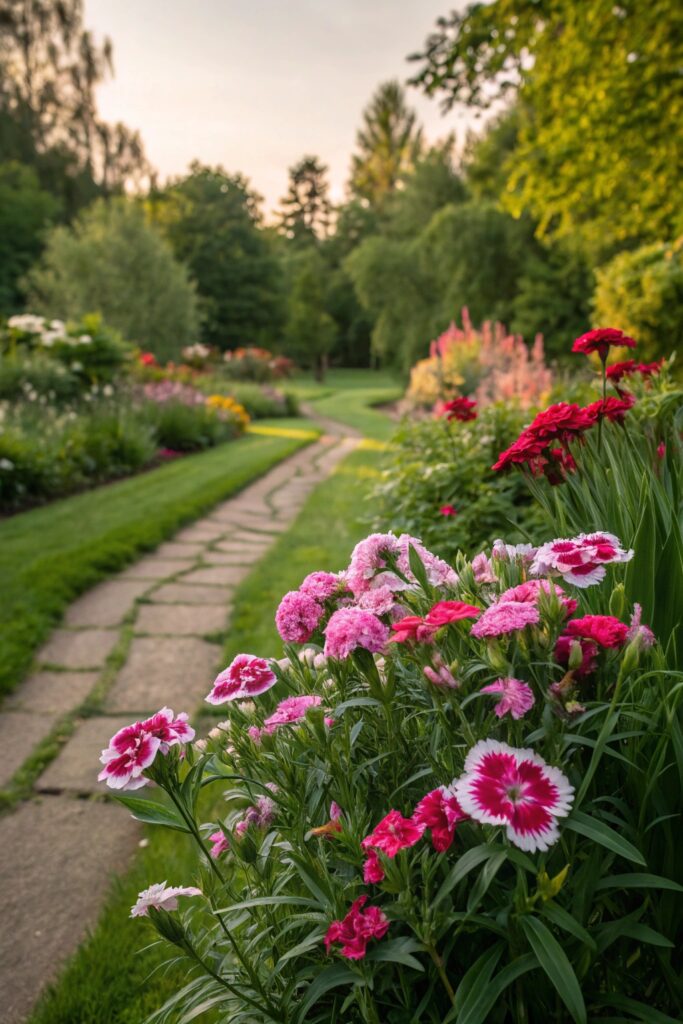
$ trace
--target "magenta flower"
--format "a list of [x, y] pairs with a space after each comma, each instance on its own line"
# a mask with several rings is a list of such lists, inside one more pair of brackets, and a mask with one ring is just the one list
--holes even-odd
[[271, 734], [282, 725], [294, 724], [302, 720], [310, 708], [319, 706], [322, 702], [322, 698], [317, 695], [301, 695], [287, 698], [278, 704], [275, 712], [264, 721], [264, 733]]
[[289, 592], [283, 597], [277, 610], [275, 620], [278, 631], [283, 641], [287, 643], [306, 643], [318, 627], [323, 615], [323, 608], [311, 594], [300, 590]]
[[315, 601], [322, 602], [336, 594], [340, 589], [344, 582], [339, 575], [322, 571], [317, 571], [306, 576], [300, 586], [299, 591], [314, 599]]
[[511, 677], [505, 677], [498, 680], [482, 688], [481, 692], [499, 694], [494, 713], [501, 719], [508, 712], [514, 720], [520, 720], [534, 704], [533, 692], [527, 683]]
[[167, 754], [171, 747], [193, 740], [195, 732], [187, 723], [187, 713], [181, 713], [176, 720], [171, 709], [166, 707], [144, 722], [137, 722], [120, 730], [110, 739], [108, 747], [102, 751], [100, 761], [104, 766], [98, 776], [98, 781], [105, 781], [110, 788], [131, 791], [145, 786], [149, 780], [142, 774], [153, 762], [157, 753]]
[[524, 628], [529, 625], [537, 625], [540, 620], [540, 615], [536, 606], [530, 603], [510, 601], [512, 602], [500, 602], [487, 608], [478, 621], [472, 626], [471, 635], [479, 638], [484, 637], [498, 637]]
[[224, 833], [220, 829], [209, 836], [209, 841], [212, 845], [210, 852], [210, 856], [214, 859], [218, 859], [221, 855], [229, 849], [229, 842]]
[[363, 879], [366, 884], [377, 884], [384, 880], [385, 876], [385, 872], [378, 854], [375, 850], [370, 849], [363, 865]]
[[167, 887], [166, 881], [154, 884], [147, 889], [140, 892], [136, 903], [131, 909], [130, 918], [148, 916], [150, 908], [167, 911], [174, 911], [178, 909], [178, 897], [202, 895], [201, 890], [195, 887]]
[[447, 504], [440, 507], [439, 511], [442, 516], [447, 517], [452, 517], [458, 515], [457, 509], [451, 504]]
[[498, 599], [499, 603], [511, 601], [538, 604], [541, 592], [547, 595], [554, 593], [564, 608], [567, 615], [571, 614], [577, 609], [577, 601], [572, 598], [568, 598], [560, 586], [545, 579], [532, 579], [507, 590]]
[[627, 640], [631, 641], [638, 639], [642, 648], [647, 649], [651, 647], [657, 642], [654, 634], [650, 628], [641, 622], [642, 614], [642, 608], [640, 604], [635, 603], [627, 635]]
[[332, 943], [341, 943], [341, 954], [347, 958], [357, 960], [365, 957], [367, 945], [371, 938], [383, 938], [389, 927], [389, 920], [379, 907], [369, 907], [366, 911], [362, 910], [367, 900], [367, 896], [363, 895], [356, 900], [343, 920], [336, 920], [331, 923], [324, 938], [325, 947], [328, 954]]
[[435, 850], [442, 853], [451, 847], [457, 823], [467, 817], [463, 811], [455, 795], [450, 788], [442, 786], [426, 794], [417, 805], [413, 814], [412, 819], [418, 827], [431, 830], [432, 844]]
[[212, 690], [205, 699], [209, 704], [218, 705], [233, 700], [250, 698], [264, 693], [276, 684], [277, 678], [266, 660], [249, 654], [239, 654], [233, 660], [229, 666], [219, 674], [214, 682]]
[[361, 841], [361, 848], [366, 851], [371, 848], [380, 850], [390, 858], [394, 858], [400, 850], [412, 846], [419, 841], [424, 831], [424, 826], [419, 825], [411, 818], [405, 818], [396, 810], [391, 810], [378, 824], [372, 832]]
[[581, 534], [575, 538], [555, 540], [541, 546], [538, 550], [531, 566], [531, 572], [536, 575], [560, 574], [566, 582], [581, 588], [585, 588], [602, 581], [606, 574], [605, 565], [612, 563], [621, 563], [629, 561], [633, 556], [633, 551], [624, 549], [616, 536], [603, 532], [589, 534]]
[[324, 631], [325, 635], [324, 655], [340, 660], [346, 659], [356, 648], [360, 647], [373, 653], [381, 651], [387, 643], [390, 633], [389, 628], [378, 618], [370, 612], [353, 607], [339, 609], [332, 614]]
[[389, 586], [384, 585], [365, 591], [357, 600], [357, 606], [363, 610], [368, 611], [377, 616], [388, 615], [393, 617], [398, 616], [402, 613], [402, 608], [396, 601], [395, 593]]
[[559, 839], [558, 818], [567, 816], [572, 806], [574, 790], [565, 775], [557, 768], [549, 765], [532, 750], [513, 748], [495, 739], [480, 740], [469, 752], [465, 762], [464, 773], [454, 784], [453, 788], [463, 811], [479, 822], [494, 825], [506, 825], [507, 836], [511, 842], [526, 851], [546, 850]]

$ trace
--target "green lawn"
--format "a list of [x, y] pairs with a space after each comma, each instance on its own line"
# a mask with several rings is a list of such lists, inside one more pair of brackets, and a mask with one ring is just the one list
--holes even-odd
[[151, 471], [0, 521], [0, 648], [0, 695], [16, 686], [26, 672], [37, 649], [73, 599], [97, 581], [124, 567], [142, 551], [152, 549], [182, 526], [263, 473], [316, 436], [302, 420], [281, 420], [259, 423], [256, 427], [272, 433], [255, 433], [203, 453], [187, 457]]
[[[153, 882], [167, 879], [170, 884], [191, 884], [197, 870], [197, 859], [187, 839], [158, 828], [145, 832], [150, 844], [140, 852], [127, 874], [117, 881], [93, 933], [82, 945], [55, 986], [50, 989], [32, 1017], [31, 1024], [139, 1024], [187, 979], [178, 970], [150, 973], [171, 954], [157, 947], [142, 949], [155, 935], [147, 924], [127, 918], [138, 892]], [[237, 591], [235, 609], [225, 650], [226, 661], [242, 650], [266, 656], [277, 655], [282, 647], [272, 622], [277, 605], [284, 592], [297, 587], [306, 573], [318, 569], [338, 569], [346, 566], [352, 546], [367, 533], [365, 497], [377, 474], [380, 454], [370, 446], [349, 455], [332, 475], [311, 495], [292, 528], [283, 534]], [[207, 1023], [213, 1019], [209, 1013], [200, 1019]]]
[[367, 437], [379, 440], [389, 440], [394, 430], [394, 423], [382, 412], [373, 407], [391, 402], [401, 397], [405, 388], [399, 379], [390, 372], [359, 369], [330, 370], [324, 382], [317, 382], [311, 377], [296, 376], [287, 386], [287, 390], [293, 391], [300, 400], [308, 404], [315, 412], [355, 428]]

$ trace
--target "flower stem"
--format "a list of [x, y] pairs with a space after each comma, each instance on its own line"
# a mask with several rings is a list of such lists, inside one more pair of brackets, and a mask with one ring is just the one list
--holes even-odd
[[433, 944], [428, 944], [427, 949], [435, 965], [441, 981], [447, 993], [452, 1004], [455, 1005], [455, 993], [446, 974], [442, 959], [438, 952]]

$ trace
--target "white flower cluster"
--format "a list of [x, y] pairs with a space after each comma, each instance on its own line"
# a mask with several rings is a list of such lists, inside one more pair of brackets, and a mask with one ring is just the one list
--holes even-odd
[[191, 345], [185, 346], [182, 350], [182, 355], [185, 360], [198, 359], [207, 359], [211, 353], [210, 347], [200, 343], [196, 343]]
[[92, 343], [92, 337], [88, 334], [82, 334], [78, 336], [70, 335], [66, 332], [66, 327], [63, 321], [55, 319], [49, 321], [43, 317], [32, 314], [23, 314], [10, 317], [8, 321], [8, 327], [30, 334], [38, 336], [40, 345], [48, 349], [58, 342], [69, 346], [88, 345]]

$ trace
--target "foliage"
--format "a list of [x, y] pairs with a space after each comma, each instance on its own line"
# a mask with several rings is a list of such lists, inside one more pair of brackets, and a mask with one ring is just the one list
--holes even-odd
[[497, 0], [489, 4], [473, 4], [442, 19], [417, 58], [422, 62], [415, 79], [431, 95], [443, 93], [447, 107], [456, 101], [484, 109], [507, 93], [518, 97], [519, 137], [503, 200], [517, 213], [524, 209], [538, 220], [541, 233], [578, 236], [588, 251], [601, 256], [637, 242], [672, 237], [681, 228], [677, 189], [680, 167], [677, 146], [683, 99], [680, 79], [672, 70], [680, 65], [683, 36], [680, 5], [671, 0], [656, 0], [647, 4], [601, 0], [579, 4], [566, 0], [555, 3], [528, 3], [523, 0]]
[[249, 380], [257, 382], [265, 382], [288, 377], [294, 369], [294, 361], [285, 356], [277, 355], [266, 349], [251, 346], [227, 351], [224, 356], [224, 371], [229, 377], [239, 380]]
[[34, 654], [73, 599], [100, 580], [129, 564], [141, 551], [152, 549], [182, 526], [234, 492], [306, 443], [306, 438], [278, 435], [275, 431], [267, 436], [248, 435], [233, 444], [164, 465], [150, 472], [0, 521], [0, 570], [3, 581], [0, 645], [4, 653], [0, 671], [0, 690], [7, 692], [16, 686], [28, 668]]
[[287, 238], [294, 241], [325, 237], [329, 232], [331, 213], [331, 205], [328, 197], [329, 185], [326, 179], [328, 168], [315, 156], [308, 155], [289, 168], [289, 185], [287, 194], [282, 200], [281, 229]]
[[167, 358], [178, 354], [183, 345], [194, 338], [198, 324], [195, 292], [184, 267], [175, 260], [169, 247], [157, 230], [147, 224], [143, 210], [133, 201], [118, 199], [107, 202], [100, 200], [79, 215], [71, 228], [56, 227], [48, 236], [44, 255], [27, 277], [31, 305], [51, 317], [79, 318], [92, 311], [100, 312], [107, 323], [121, 332], [126, 339]]
[[290, 288], [288, 298], [288, 313], [285, 334], [288, 351], [300, 365], [314, 367], [321, 379], [326, 369], [328, 356], [333, 346], [336, 334], [335, 322], [326, 310], [325, 264], [318, 250], [310, 246], [290, 258]]
[[230, 175], [221, 167], [213, 168], [194, 162], [187, 176], [176, 181], [163, 191], [152, 195], [149, 206], [152, 219], [163, 228], [177, 257], [187, 265], [196, 283], [203, 319], [202, 340], [224, 350], [248, 344], [268, 345], [281, 331], [282, 309], [280, 269], [269, 236], [258, 227], [260, 198], [250, 188], [248, 181], [240, 175]]
[[[104, 324], [99, 314], [87, 314], [77, 321], [48, 320], [33, 314], [20, 314], [9, 318], [5, 326], [0, 328], [0, 354], [5, 357], [7, 371], [13, 365], [20, 367], [25, 364], [51, 361], [56, 375], [60, 368], [84, 390], [110, 382], [126, 370], [131, 350], [118, 333]], [[38, 392], [50, 395], [48, 391], [39, 388]]]
[[363, 113], [363, 127], [357, 132], [356, 145], [357, 151], [352, 158], [350, 188], [354, 196], [368, 201], [371, 205], [380, 206], [403, 181], [407, 173], [413, 168], [422, 148], [422, 130], [418, 125], [415, 112], [407, 105], [404, 91], [398, 81], [388, 81], [379, 86]]
[[54, 198], [41, 187], [33, 169], [14, 162], [0, 163], [0, 315], [11, 313], [23, 303], [24, 295], [20, 280], [41, 252], [43, 235], [48, 226], [57, 213], [58, 205]]
[[[527, 416], [513, 405], [493, 404], [480, 412], [476, 420], [464, 423], [442, 418], [403, 422], [394, 437], [383, 468], [382, 478], [373, 492], [372, 501], [375, 529], [418, 535], [427, 546], [441, 556], [452, 561], [461, 550], [477, 551], [503, 536], [513, 542], [522, 541], [542, 525], [520, 476], [496, 474], [490, 469], [499, 452], [515, 438]], [[457, 514], [442, 514], [441, 509], [452, 506]]]
[[597, 323], [619, 323], [626, 333], [638, 338], [646, 355], [651, 358], [679, 351], [683, 346], [683, 238], [671, 244], [655, 243], [641, 247], [631, 252], [621, 253], [605, 266], [598, 269], [595, 296], [595, 319]]
[[[187, 984], [163, 1006], [155, 1021], [183, 1020], [211, 1006], [223, 1020], [318, 1022], [486, 1021], [494, 1006], [511, 1021], [613, 1018], [614, 1009], [670, 1024], [680, 1003], [680, 983], [671, 960], [680, 928], [681, 893], [675, 854], [679, 837], [677, 728], [681, 689], [666, 678], [659, 653], [624, 625], [620, 645], [602, 653], [576, 702], [577, 679], [554, 657], [554, 644], [583, 594], [575, 591], [567, 608], [548, 583], [548, 593], [526, 606], [534, 625], [494, 642], [480, 641], [464, 621], [432, 626], [428, 640], [395, 643], [378, 659], [365, 649], [360, 634], [350, 656], [320, 652], [323, 625], [330, 645], [333, 609], [343, 597], [341, 589], [329, 598], [307, 648], [276, 664], [269, 692], [221, 710], [226, 719], [209, 738], [160, 753], [144, 773], [168, 794], [170, 802], [123, 794], [120, 799], [139, 819], [175, 829], [179, 843], [195, 842], [204, 855], [199, 889], [180, 910], [150, 909], [149, 922], [187, 968]], [[486, 607], [526, 577], [525, 557], [492, 557], [491, 580], [477, 584], [473, 565], [461, 555], [456, 562], [458, 579], [437, 586], [429, 574], [442, 572], [428, 552], [406, 554], [394, 598], [421, 623], [441, 597]], [[491, 778], [489, 794], [502, 792], [500, 811], [486, 819], [474, 801], [463, 814], [468, 781], [483, 772], [484, 751], [505, 774]], [[483, 686], [516, 673], [532, 702], [521, 715], [496, 714]], [[313, 705], [289, 725], [260, 728], [280, 700], [297, 694]], [[526, 817], [534, 768], [545, 780], [538, 806], [559, 806], [551, 827]], [[228, 805], [213, 822], [197, 817], [197, 794], [209, 783], [223, 791]], [[427, 792], [436, 801], [456, 796], [455, 819], [420, 820], [414, 810]], [[362, 894], [372, 912], [341, 951], [340, 922]], [[623, 596], [615, 570], [590, 604], [604, 612]], [[373, 881], [363, 882], [363, 862], [374, 845]], [[395, 549], [375, 570], [397, 569]], [[452, 682], [435, 685], [436, 665]], [[514, 762], [528, 767], [515, 775]]]

